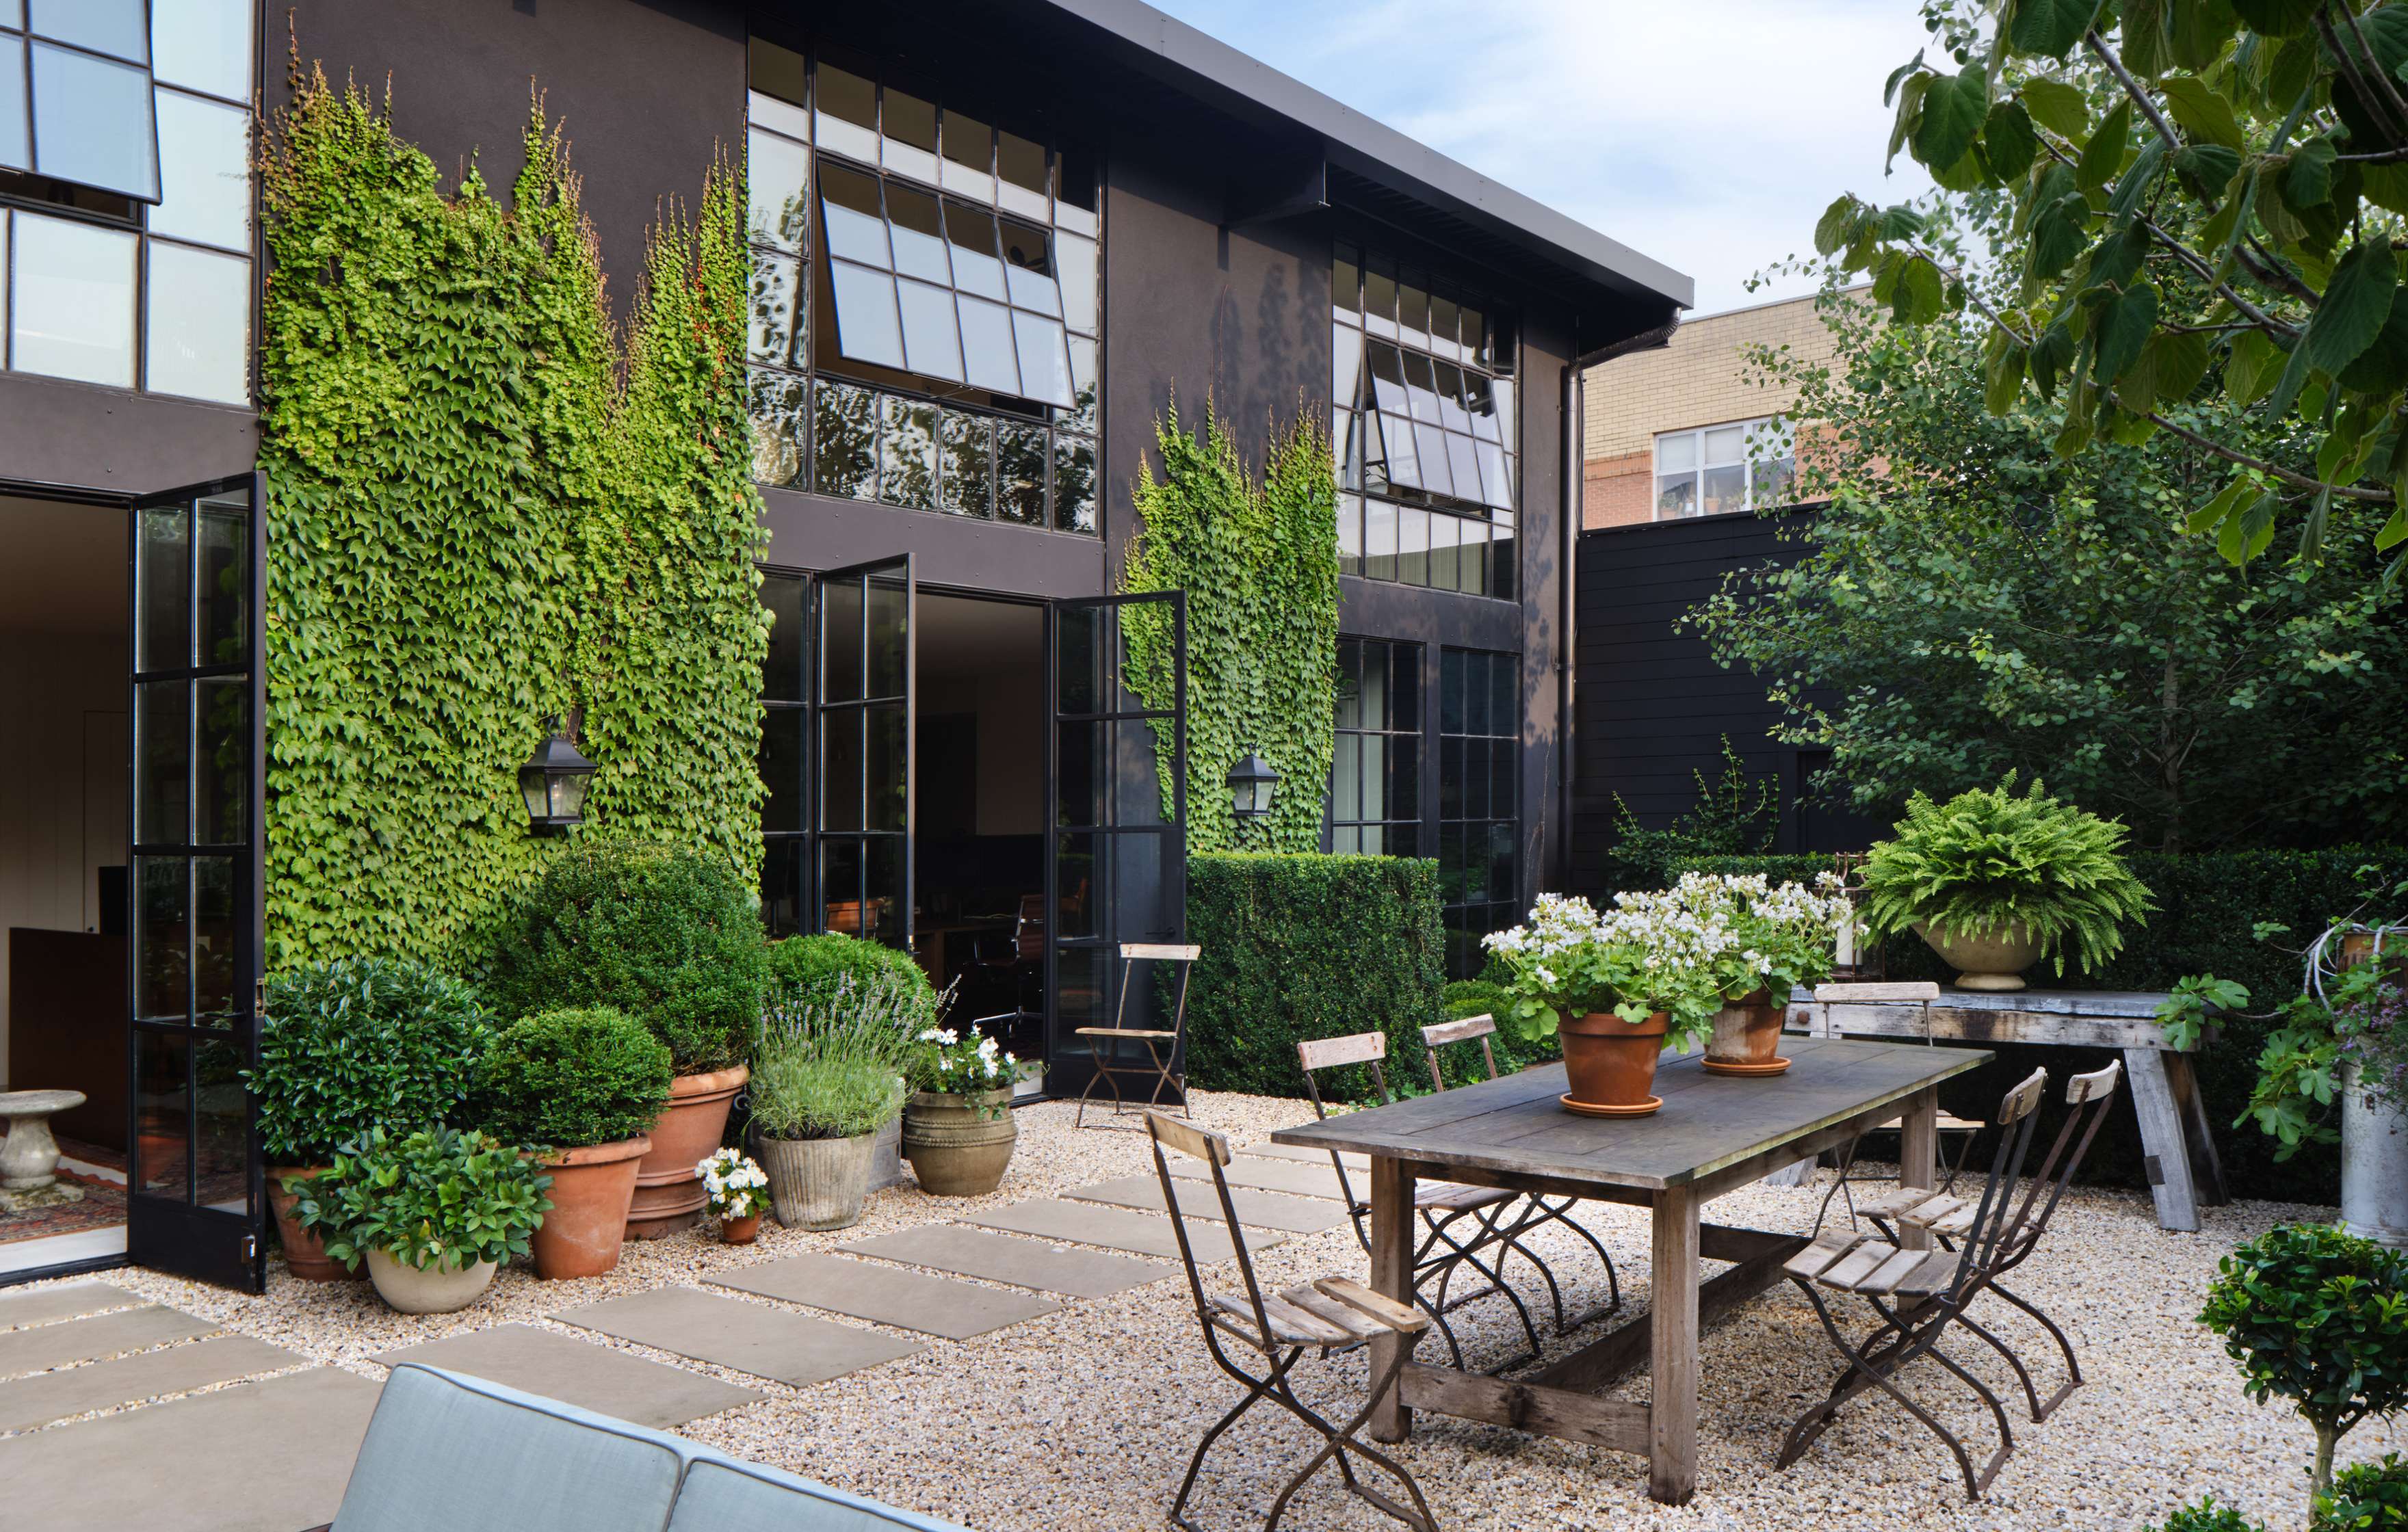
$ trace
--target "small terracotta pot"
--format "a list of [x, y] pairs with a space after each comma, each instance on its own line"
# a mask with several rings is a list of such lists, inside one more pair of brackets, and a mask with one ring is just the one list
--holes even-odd
[[695, 1224], [707, 1205], [707, 1194], [695, 1172], [695, 1164], [720, 1147], [734, 1097], [749, 1081], [749, 1067], [740, 1064], [725, 1070], [678, 1077], [672, 1081], [669, 1103], [648, 1133], [653, 1147], [639, 1163], [625, 1232], [629, 1238], [652, 1238], [674, 1233]]
[[650, 1137], [640, 1136], [626, 1140], [561, 1151], [540, 1162], [552, 1180], [548, 1195], [554, 1205], [533, 1235], [535, 1273], [544, 1281], [600, 1276], [618, 1265], [640, 1158], [652, 1148]]
[[1736, 1067], [1751, 1073], [1772, 1072], [1776, 1064], [1785, 1008], [1772, 1003], [1769, 991], [1760, 990], [1727, 1003], [1713, 1019], [1713, 1033], [1706, 1049], [1706, 1067]]
[[924, 1191], [937, 1196], [975, 1196], [996, 1192], [1008, 1167], [1016, 1141], [1017, 1124], [1009, 1105], [1011, 1092], [1008, 1088], [974, 1095], [915, 1092], [909, 1100], [902, 1120], [901, 1145]]
[[1662, 1105], [1652, 1094], [1652, 1084], [1669, 1024], [1669, 1013], [1658, 1011], [1641, 1023], [1629, 1023], [1608, 1011], [1564, 1019], [1559, 1028], [1570, 1090], [1563, 1101], [1569, 1110], [1598, 1115], [1636, 1116], [1650, 1114]]
[[303, 1228], [294, 1218], [298, 1196], [284, 1190], [285, 1179], [312, 1180], [322, 1174], [326, 1167], [271, 1167], [265, 1170], [267, 1193], [291, 1275], [299, 1280], [313, 1281], [361, 1281], [368, 1276], [366, 1269], [351, 1270], [325, 1255], [322, 1239], [316, 1231]]
[[723, 1218], [721, 1222], [722, 1238], [724, 1243], [734, 1245], [752, 1244], [756, 1240], [763, 1214], [757, 1211], [738, 1218]]

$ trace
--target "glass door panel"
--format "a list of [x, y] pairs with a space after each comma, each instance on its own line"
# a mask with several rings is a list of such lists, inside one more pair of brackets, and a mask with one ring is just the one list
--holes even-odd
[[911, 848], [915, 585], [910, 556], [823, 574], [814, 583], [816, 772], [816, 928], [853, 935], [909, 952], [912, 940], [913, 866]]
[[261, 742], [260, 525], [255, 475], [152, 496], [137, 503], [130, 586], [136, 650], [130, 681], [135, 723], [132, 781], [134, 918], [128, 979], [131, 1085], [128, 1258], [136, 1263], [254, 1292], [263, 1289], [263, 1176], [242, 1071], [256, 1061], [256, 995], [261, 967], [260, 830]]

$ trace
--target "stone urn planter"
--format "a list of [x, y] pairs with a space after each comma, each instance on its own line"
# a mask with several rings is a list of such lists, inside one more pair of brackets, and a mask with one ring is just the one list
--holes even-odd
[[552, 1281], [598, 1276], [614, 1268], [619, 1260], [636, 1184], [638, 1163], [652, 1146], [650, 1137], [640, 1136], [625, 1140], [558, 1151], [539, 1162], [552, 1178], [549, 1196], [553, 1205], [533, 1235], [534, 1265], [538, 1278]]
[[1959, 970], [1955, 988], [1990, 992], [2020, 991], [2027, 987], [2021, 974], [2041, 957], [2042, 946], [2021, 921], [1978, 936], [1942, 932], [1918, 922], [1913, 928], [1950, 966]]
[[789, 1139], [755, 1135], [754, 1153], [769, 1180], [774, 1211], [782, 1225], [818, 1231], [846, 1228], [859, 1222], [869, 1188], [870, 1167], [879, 1134], [871, 1133], [851, 1138]]
[[1008, 1167], [1016, 1143], [1017, 1124], [1010, 1107], [1011, 1091], [1008, 1088], [971, 1095], [915, 1091], [905, 1107], [901, 1128], [901, 1147], [924, 1192], [940, 1196], [979, 1196], [996, 1192]]
[[2347, 1232], [2396, 1250], [2408, 1249], [2408, 1112], [2367, 1096], [2357, 1064], [2349, 1064], [2343, 1067], [2341, 1200], [2342, 1222]]
[[367, 1274], [380, 1296], [393, 1309], [406, 1314], [433, 1314], [455, 1311], [475, 1303], [490, 1286], [497, 1270], [494, 1262], [480, 1261], [464, 1268], [452, 1264], [449, 1258], [422, 1269], [406, 1266], [382, 1250], [369, 1250], [365, 1256]]
[[676, 1077], [672, 1081], [668, 1105], [649, 1132], [652, 1148], [639, 1163], [625, 1233], [631, 1238], [656, 1238], [694, 1225], [706, 1205], [706, 1196], [694, 1171], [695, 1165], [721, 1145], [733, 1100], [749, 1080], [749, 1067], [741, 1064], [720, 1071]]
[[1581, 1115], [1615, 1118], [1647, 1116], [1660, 1109], [1662, 1102], [1651, 1090], [1670, 1021], [1669, 1012], [1656, 1012], [1641, 1023], [1628, 1023], [1609, 1010], [1563, 1020], [1559, 1027], [1570, 1090], [1560, 1099], [1566, 1110]]
[[325, 1167], [270, 1167], [265, 1171], [267, 1194], [290, 1274], [300, 1281], [329, 1281], [366, 1280], [369, 1274], [365, 1270], [352, 1270], [324, 1254], [323, 1240], [317, 1231], [301, 1227], [294, 1215], [299, 1195], [285, 1190], [286, 1180], [310, 1181], [324, 1173]]
[[1785, 1008], [1773, 1002], [1768, 991], [1760, 990], [1727, 1003], [1713, 1017], [1713, 1031], [1702, 1066], [1709, 1072], [1742, 1077], [1775, 1077], [1789, 1068], [1790, 1060], [1777, 1056]]

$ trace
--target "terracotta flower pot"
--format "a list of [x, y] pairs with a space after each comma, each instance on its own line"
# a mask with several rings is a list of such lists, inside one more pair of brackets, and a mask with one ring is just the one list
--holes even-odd
[[453, 1312], [475, 1302], [492, 1283], [497, 1268], [494, 1262], [482, 1261], [463, 1268], [447, 1260], [423, 1268], [409, 1267], [380, 1249], [366, 1252], [365, 1265], [380, 1296], [395, 1310], [412, 1315]]
[[1008, 1088], [972, 1095], [915, 1092], [908, 1102], [902, 1121], [901, 1145], [924, 1191], [940, 1196], [974, 1196], [991, 1194], [997, 1188], [1009, 1166], [1016, 1141], [1017, 1124], [1009, 1106], [1011, 1093]]
[[548, 1195], [554, 1205], [533, 1235], [535, 1271], [544, 1281], [598, 1276], [614, 1268], [619, 1260], [639, 1161], [652, 1145], [647, 1136], [614, 1142], [561, 1151], [540, 1162], [552, 1180]]
[[270, 1167], [265, 1172], [268, 1196], [290, 1272], [295, 1279], [312, 1281], [363, 1281], [369, 1274], [364, 1269], [354, 1272], [326, 1255], [319, 1233], [300, 1226], [295, 1218], [298, 1195], [284, 1190], [285, 1179], [312, 1180], [324, 1172], [325, 1167]]
[[1760, 990], [1727, 1003], [1715, 1015], [1703, 1066], [1709, 1072], [1742, 1076], [1773, 1076], [1787, 1070], [1789, 1060], [1777, 1056], [1785, 1008], [1773, 1003], [1768, 991]]
[[2027, 987], [2021, 974], [2041, 957], [2042, 946], [2023, 922], [2014, 922], [2004, 927], [1976, 935], [1942, 932], [1919, 922], [1913, 928], [1950, 966], [1959, 970], [1955, 988], [1985, 992], [2020, 991]]
[[749, 1080], [749, 1067], [740, 1064], [727, 1069], [675, 1078], [666, 1108], [649, 1132], [652, 1149], [640, 1162], [625, 1231], [628, 1238], [648, 1238], [668, 1235], [695, 1224], [707, 1204], [707, 1196], [694, 1167], [721, 1145], [733, 1099]]
[[1669, 1024], [1669, 1013], [1658, 1011], [1641, 1023], [1629, 1023], [1608, 1011], [1564, 1019], [1559, 1027], [1570, 1090], [1561, 1099], [1567, 1110], [1584, 1116], [1633, 1117], [1652, 1114], [1661, 1107], [1662, 1100], [1650, 1093]]
[[763, 1214], [757, 1211], [737, 1218], [722, 1218], [721, 1230], [723, 1241], [733, 1246], [755, 1243]]

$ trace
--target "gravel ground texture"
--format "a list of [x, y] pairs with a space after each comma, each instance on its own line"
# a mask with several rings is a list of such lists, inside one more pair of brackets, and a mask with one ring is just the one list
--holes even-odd
[[[1425, 1415], [1398, 1456], [1418, 1479], [1442, 1528], [1509, 1532], [1541, 1528], [2136, 1528], [2208, 1492], [2280, 1529], [2302, 1525], [2312, 1432], [2286, 1409], [2251, 1406], [2217, 1340], [2193, 1321], [2221, 1253], [2280, 1221], [2334, 1216], [2331, 1209], [2258, 1202], [2209, 1210], [2198, 1235], [2161, 1232], [2142, 1195], [2076, 1191], [2016, 1284], [2074, 1336], [2089, 1382], [2042, 1425], [2010, 1409], [2017, 1449], [1982, 1504], [1969, 1507], [1947, 1451], [1891, 1401], [1861, 1399], [1787, 1472], [1771, 1459], [1787, 1423], [1836, 1376], [1836, 1359], [1804, 1299], [1784, 1283], [1707, 1332], [1702, 1344], [1699, 1495], [1684, 1509], [1653, 1504], [1640, 1457]], [[725, 1451], [988, 1532], [1159, 1528], [1196, 1440], [1241, 1392], [1210, 1360], [1184, 1282], [1177, 1277], [1100, 1300], [1065, 1300], [1062, 1311], [810, 1388], [795, 1388], [553, 1324], [547, 1315], [610, 1296], [686, 1282], [730, 1268], [1153, 1169], [1141, 1133], [1072, 1128], [1067, 1103], [1022, 1109], [1018, 1150], [1003, 1188], [990, 1199], [933, 1199], [909, 1185], [876, 1194], [853, 1230], [814, 1235], [766, 1223], [756, 1246], [724, 1247], [710, 1226], [627, 1247], [618, 1270], [595, 1280], [546, 1283], [510, 1268], [475, 1308], [420, 1319], [389, 1312], [366, 1284], [302, 1284], [272, 1264], [267, 1295], [252, 1298], [138, 1269], [106, 1274], [117, 1285], [323, 1362], [381, 1379], [370, 1354], [466, 1329], [521, 1321], [744, 1384], [767, 1398], [683, 1426], [681, 1434]], [[1276, 1488], [1319, 1440], [1262, 1405], [1213, 1449], [1190, 1515], [1212, 1531], [1259, 1527]], [[1266, 1287], [1366, 1269], [1354, 1233], [1292, 1237], [1256, 1258]], [[1628, 1317], [1648, 1302], [1648, 1230], [1642, 1210], [1584, 1203], [1584, 1219], [1614, 1256]], [[1712, 1204], [1711, 1221], [1801, 1233], [1813, 1225], [1828, 1171], [1810, 1190], [1753, 1186]], [[1197, 1120], [1244, 1144], [1310, 1117], [1299, 1101], [1197, 1093]], [[1320, 1532], [1393, 1526], [1323, 1472], [1292, 1503], [1283, 1525]], [[1986, 1453], [1995, 1429], [1972, 1395], [1928, 1363], [1910, 1373], [1910, 1391]], [[1489, 1296], [1451, 1316], [1475, 1365], [1511, 1354], [1519, 1331], [1504, 1301]], [[1598, 1263], [1561, 1229], [1538, 1236], [1574, 1313], [1605, 1296]], [[1344, 1356], [1298, 1367], [1299, 1392], [1326, 1413], [1352, 1413], [1363, 1383], [1362, 1360]], [[2344, 1440], [2344, 1461], [2408, 1448], [2408, 1427], [2372, 1421]], [[1999, 1323], [2050, 1390], [2057, 1353], [2035, 1325]], [[2011, 1401], [2012, 1376], [1980, 1347], [1949, 1348]], [[1557, 1339], [1534, 1301], [1550, 1355], [1594, 1339], [1601, 1326]], [[1207, 1268], [1208, 1285], [1237, 1292], [1235, 1265]], [[1544, 1295], [1526, 1266], [1511, 1272], [1526, 1295]], [[1643, 1399], [1643, 1371], [1616, 1391]], [[1435, 1335], [1420, 1354], [1444, 1361]]]

